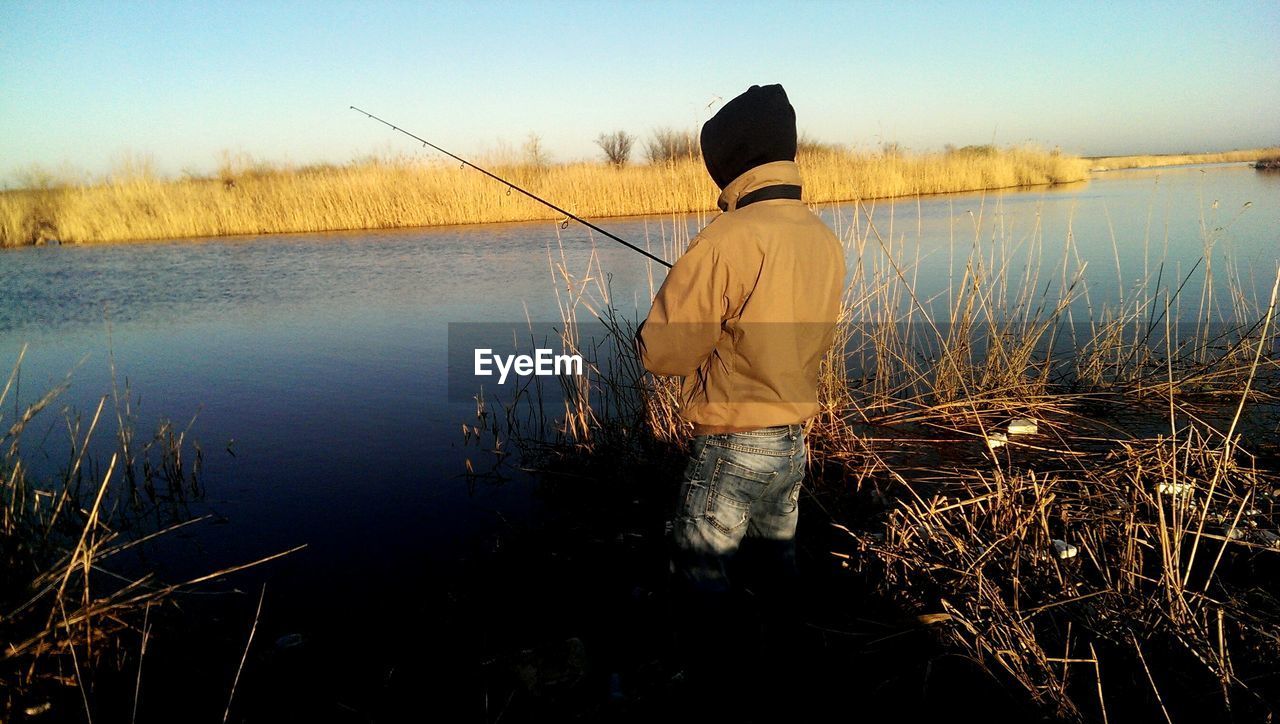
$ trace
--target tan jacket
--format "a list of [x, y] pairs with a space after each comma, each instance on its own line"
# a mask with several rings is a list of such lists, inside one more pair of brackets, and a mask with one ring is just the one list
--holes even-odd
[[781, 199], [758, 201], [739, 209], [736, 204], [746, 194], [772, 185], [801, 183], [797, 166], [792, 161], [778, 161], [755, 167], [733, 180], [722, 192], [719, 205], [726, 211], [700, 232], [668, 274], [638, 335], [643, 364], [653, 374], [683, 376], [681, 416], [694, 423], [696, 435], [735, 432], [806, 421], [818, 412], [817, 387], [819, 364], [833, 342], [845, 274], [843, 248], [831, 230], [799, 200]]

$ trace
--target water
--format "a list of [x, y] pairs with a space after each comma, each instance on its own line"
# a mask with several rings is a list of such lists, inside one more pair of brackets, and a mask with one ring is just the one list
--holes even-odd
[[[1264, 301], [1274, 279], [1280, 248], [1280, 175], [1256, 172], [1244, 163], [1116, 172], [1100, 175], [1088, 183], [1039, 190], [950, 196], [925, 200], [874, 204], [871, 210], [878, 236], [893, 243], [909, 261], [920, 260], [908, 272], [923, 297], [946, 287], [949, 279], [959, 279], [971, 247], [978, 242], [993, 269], [1006, 268], [1015, 287], [1027, 276], [1027, 266], [1040, 270], [1040, 279], [1056, 296], [1064, 268], [1069, 279], [1083, 268], [1089, 301], [1099, 310], [1130, 298], [1146, 282], [1150, 292], [1163, 271], [1161, 289], [1182, 278], [1207, 257], [1216, 266], [1215, 291], [1221, 292], [1228, 286], [1224, 266], [1242, 271], [1241, 286]], [[1196, 273], [1183, 291], [1184, 300], [1199, 300], [1203, 274]], [[845, 226], [852, 224], [853, 212], [847, 208], [838, 216]], [[876, 232], [871, 232], [870, 246], [878, 246]]]
[[[469, 484], [462, 474], [468, 457], [482, 463], [482, 453], [462, 445], [461, 424], [472, 419], [475, 404], [448, 399], [445, 339], [449, 323], [559, 319], [547, 251], [563, 252], [572, 270], [586, 271], [593, 246], [587, 231], [541, 223], [23, 249], [0, 252], [0, 362], [7, 368], [27, 345], [17, 399], [28, 403], [74, 368], [73, 385], [61, 402], [85, 412], [112, 389], [107, 353], [113, 355], [118, 384], [128, 383], [138, 405], [140, 434], [164, 416], [190, 428], [206, 453], [205, 494], [193, 507], [223, 518], [150, 553], [150, 562], [173, 575], [196, 573], [305, 544], [308, 549], [246, 581], [271, 580], [277, 605], [275, 634], [306, 626], [313, 634], [358, 631], [362, 625], [333, 613], [355, 605], [360, 617], [398, 616], [404, 590], [421, 590], [500, 538], [504, 526], [545, 514], [532, 482], [515, 471], [506, 485]], [[867, 208], [881, 236], [920, 256], [918, 289], [941, 289], [975, 238], [1010, 247], [1015, 263], [1040, 247], [1048, 267], [1067, 257], [1072, 268], [1086, 262], [1092, 303], [1115, 300], [1165, 262], [1169, 277], [1180, 277], [1205, 254], [1237, 262], [1249, 289], [1265, 299], [1280, 259], [1280, 176], [1230, 165], [1111, 173], [1072, 188], [961, 195], [875, 204]], [[595, 250], [609, 275], [614, 302], [628, 317], [642, 317], [650, 295], [649, 271], [639, 256], [602, 238]], [[619, 236], [661, 247], [661, 240], [697, 232], [697, 219], [650, 218], [600, 222]], [[28, 455], [37, 468], [54, 469], [61, 463], [62, 421], [55, 412], [26, 435]], [[822, 211], [830, 224], [848, 234], [856, 211], [848, 205]]]

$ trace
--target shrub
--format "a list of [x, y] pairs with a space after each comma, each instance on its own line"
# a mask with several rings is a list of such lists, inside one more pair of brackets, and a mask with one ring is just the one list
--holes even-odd
[[596, 140], [596, 144], [601, 148], [605, 155], [607, 163], [613, 166], [621, 168], [629, 162], [635, 138], [621, 129], [614, 132], [600, 134]]
[[646, 144], [646, 155], [650, 164], [670, 164], [678, 161], [700, 157], [700, 149], [698, 141], [693, 133], [689, 131], [681, 131], [667, 127], [654, 130], [651, 138]]

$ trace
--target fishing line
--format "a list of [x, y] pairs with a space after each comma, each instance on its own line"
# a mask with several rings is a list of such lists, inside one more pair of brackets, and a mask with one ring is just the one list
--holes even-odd
[[670, 269], [672, 264], [647, 251], [544, 199], [523, 188], [480, 167], [410, 132], [355, 106], [350, 106], [350, 109], [358, 112], [422, 143], [424, 147], [429, 147], [458, 161], [465, 167], [469, 167], [507, 186], [509, 195], [510, 190], [515, 190], [571, 219], [633, 250]]

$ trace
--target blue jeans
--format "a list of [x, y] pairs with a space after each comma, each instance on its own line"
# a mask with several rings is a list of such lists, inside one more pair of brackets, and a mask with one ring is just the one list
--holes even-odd
[[795, 574], [795, 537], [798, 515], [798, 498], [806, 467], [806, 445], [803, 425], [795, 424], [743, 432], [698, 436], [693, 439], [691, 457], [684, 474], [672, 530], [674, 549], [671, 566], [678, 585], [691, 593], [715, 596], [730, 591], [729, 565], [745, 538], [751, 538], [759, 551], [759, 573], [776, 585], [785, 585]]

